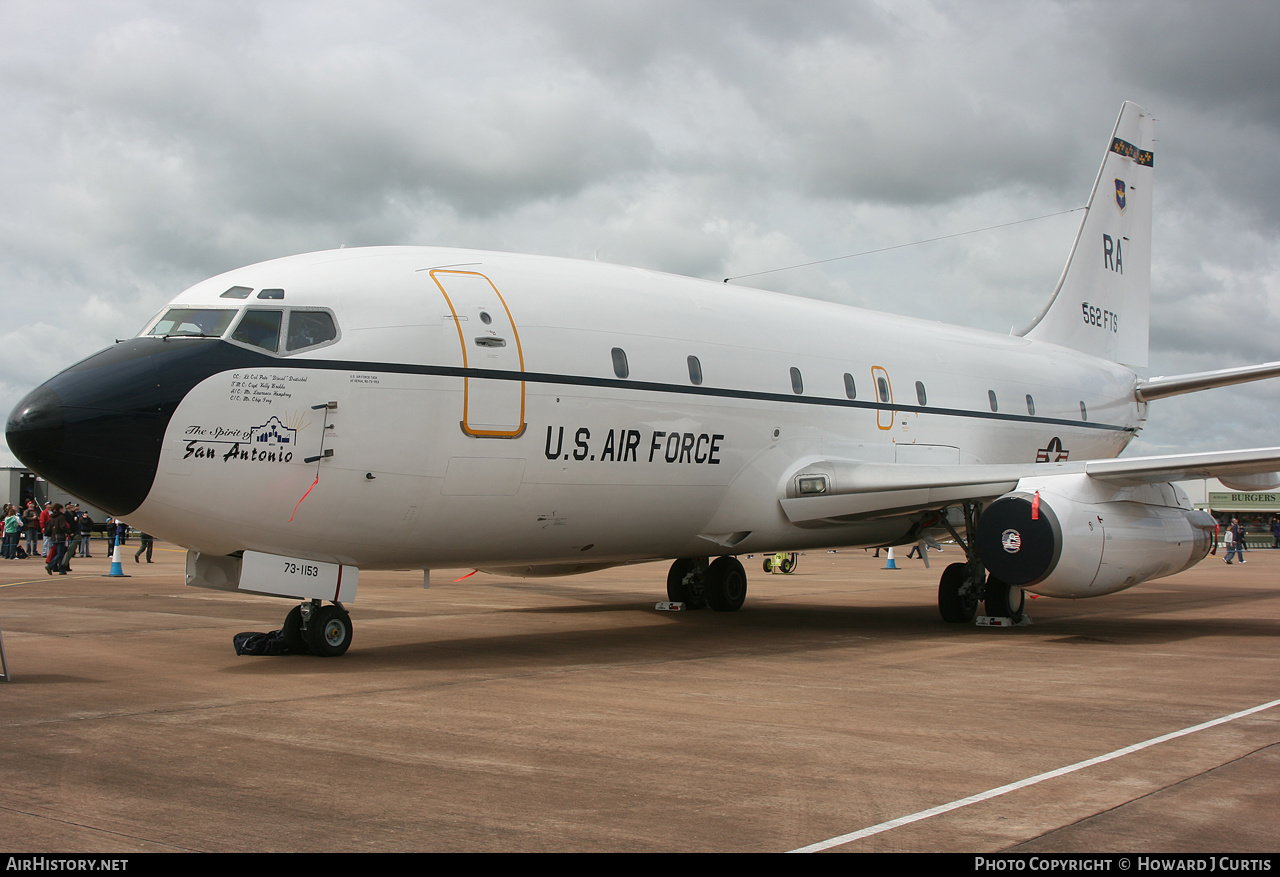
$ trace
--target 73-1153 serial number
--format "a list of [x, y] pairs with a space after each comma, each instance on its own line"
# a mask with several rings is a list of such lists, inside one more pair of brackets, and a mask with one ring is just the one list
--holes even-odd
[[302, 564], [286, 561], [283, 565], [285, 573], [291, 575], [300, 575], [304, 576], [315, 577], [319, 575], [319, 567], [307, 564]]

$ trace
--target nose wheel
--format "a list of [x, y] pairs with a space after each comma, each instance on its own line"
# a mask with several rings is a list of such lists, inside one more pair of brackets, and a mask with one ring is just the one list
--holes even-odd
[[345, 654], [351, 643], [353, 630], [350, 614], [338, 603], [325, 607], [317, 600], [303, 603], [293, 608], [286, 617], [282, 635], [291, 654], [311, 654], [323, 657], [336, 657]]

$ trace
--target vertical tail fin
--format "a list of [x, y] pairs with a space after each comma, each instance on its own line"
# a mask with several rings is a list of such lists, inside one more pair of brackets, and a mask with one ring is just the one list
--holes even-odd
[[1153, 120], [1149, 112], [1132, 102], [1124, 102], [1073, 247], [1052, 298], [1031, 326], [1020, 334], [1033, 339], [1054, 343], [1131, 366], [1146, 366], [1148, 361], [1150, 273]]

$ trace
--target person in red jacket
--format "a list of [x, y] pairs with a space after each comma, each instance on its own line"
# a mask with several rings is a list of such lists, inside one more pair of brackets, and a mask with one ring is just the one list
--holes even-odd
[[45, 526], [45, 535], [49, 538], [51, 545], [50, 552], [46, 557], [46, 572], [51, 575], [56, 570], [62, 575], [67, 575], [67, 570], [64, 566], [67, 548], [67, 540], [71, 532], [71, 526], [60, 503], [54, 503], [51, 510]]
[[47, 557], [50, 549], [49, 538], [46, 533], [46, 528], [50, 517], [52, 513], [53, 502], [46, 502], [44, 508], [40, 513], [38, 521], [39, 531], [42, 535], [41, 550], [42, 555]]

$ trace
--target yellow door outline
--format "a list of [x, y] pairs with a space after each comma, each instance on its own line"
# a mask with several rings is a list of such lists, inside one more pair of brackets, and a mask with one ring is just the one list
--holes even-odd
[[[478, 272], [457, 270], [435, 269], [429, 273], [448, 305], [457, 330], [462, 353], [464, 368], [470, 368], [467, 344], [459, 316], [452, 300], [441, 279], [441, 275], [463, 275], [480, 278], [487, 284], [503, 307], [514, 338], [519, 364], [519, 371], [523, 374], [525, 368], [521, 343], [514, 319], [506, 302], [494, 283], [486, 276]], [[467, 375], [464, 379], [464, 402], [461, 426], [464, 433], [476, 437], [515, 438], [525, 431], [525, 381], [519, 381], [519, 409], [518, 426], [508, 430], [481, 429], [471, 426], [469, 418], [469, 407], [472, 392], [471, 377]]]
[[[893, 398], [891, 381], [885, 368], [878, 366], [872, 366], [871, 370], [873, 379], [873, 385], [877, 402], [881, 405], [886, 404], [892, 405]], [[897, 412], [891, 408], [887, 410], [881, 407], [877, 407], [877, 427], [882, 430], [889, 430], [893, 427]], [[883, 379], [887, 393], [881, 393], [879, 381]], [[882, 397], [887, 394], [887, 399]]]

